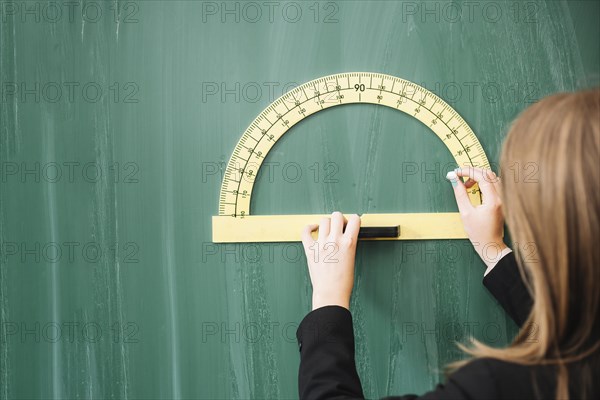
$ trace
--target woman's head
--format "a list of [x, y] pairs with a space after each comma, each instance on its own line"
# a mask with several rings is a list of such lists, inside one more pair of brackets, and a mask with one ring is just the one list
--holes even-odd
[[590, 347], [593, 331], [598, 334], [598, 316], [600, 307], [600, 217], [600, 89], [582, 92], [557, 94], [544, 99], [526, 109], [514, 122], [504, 143], [500, 162], [502, 175], [501, 181], [503, 208], [515, 252], [534, 294], [534, 302], [531, 321], [536, 324], [540, 345], [537, 349], [539, 356], [551, 358], [577, 356]]
[[[600, 89], [573, 93], [561, 93], [545, 98], [528, 108], [513, 122], [503, 146], [500, 163], [501, 175], [501, 194], [504, 213], [521, 274], [531, 291], [534, 302], [530, 316], [510, 347], [503, 349], [492, 348], [474, 340], [471, 347], [460, 346], [474, 357], [492, 357], [527, 365], [553, 364], [558, 366], [557, 385], [557, 397], [568, 398], [568, 379], [566, 364], [584, 359], [581, 378], [590, 381], [591, 373], [585, 359], [592, 354], [597, 357], [600, 344], [600, 244]], [[457, 363], [450, 368], [462, 365]]]

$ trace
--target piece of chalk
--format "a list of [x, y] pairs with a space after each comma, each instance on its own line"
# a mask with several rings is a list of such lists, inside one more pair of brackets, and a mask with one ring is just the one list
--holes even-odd
[[446, 178], [449, 180], [455, 180], [457, 179], [457, 175], [455, 171], [451, 171], [447, 173]]

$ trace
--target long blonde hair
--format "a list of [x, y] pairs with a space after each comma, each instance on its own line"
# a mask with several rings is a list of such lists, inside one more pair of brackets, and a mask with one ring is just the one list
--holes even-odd
[[[568, 398], [570, 382], [567, 365], [576, 362], [582, 367], [579, 381], [573, 385], [581, 388], [593, 380], [590, 369], [591, 358], [598, 356], [600, 345], [600, 206], [600, 89], [571, 93], [561, 93], [543, 99], [525, 110], [513, 123], [503, 145], [500, 162], [501, 174], [500, 186], [503, 210], [521, 275], [534, 298], [530, 315], [511, 345], [506, 348], [493, 348], [471, 339], [469, 346], [459, 344], [460, 348], [475, 358], [489, 357], [525, 365], [556, 365], [556, 398]], [[471, 360], [464, 360], [449, 365], [451, 371]]]

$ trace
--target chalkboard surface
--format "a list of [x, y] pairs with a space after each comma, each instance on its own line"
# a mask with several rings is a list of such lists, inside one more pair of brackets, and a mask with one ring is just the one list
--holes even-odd
[[[387, 73], [423, 85], [453, 106], [473, 128], [496, 170], [500, 146], [511, 120], [524, 108], [547, 94], [599, 85], [599, 3], [595, 1], [454, 1], [299, 1], [293, 2], [111, 1], [0, 1], [0, 106], [0, 315], [1, 319], [0, 398], [172, 398], [209, 399], [296, 398], [299, 355], [294, 331], [310, 307], [311, 287], [301, 243], [212, 244], [211, 217], [218, 214], [218, 195], [224, 168], [239, 137], [256, 115], [283, 93], [311, 79], [340, 72], [365, 71]], [[403, 242], [359, 242], [357, 253], [356, 282], [351, 306], [354, 318], [358, 369], [366, 397], [425, 392], [442, 379], [445, 363], [463, 357], [454, 344], [470, 335], [495, 346], [507, 345], [517, 329], [481, 284], [484, 267], [466, 240]], [[457, 210], [446, 172], [456, 166], [445, 146], [424, 125], [399, 111], [374, 105], [352, 104], [321, 111], [293, 127], [270, 152], [256, 181], [251, 210], [255, 214], [438, 212]]]

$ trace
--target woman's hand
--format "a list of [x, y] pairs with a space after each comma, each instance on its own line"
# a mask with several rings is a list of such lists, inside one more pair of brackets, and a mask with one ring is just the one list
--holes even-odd
[[[452, 183], [461, 218], [466, 232], [477, 253], [488, 267], [495, 265], [502, 256], [501, 251], [508, 248], [503, 240], [503, 231], [504, 219], [500, 194], [499, 178], [492, 170], [465, 166], [448, 173], [447, 177]], [[482, 194], [482, 206], [472, 206], [466, 190], [476, 183], [477, 183]], [[458, 177], [469, 177], [465, 183]]]
[[[355, 214], [349, 216], [347, 221], [341, 212], [333, 212], [331, 218], [322, 218], [319, 225], [315, 224], [307, 225], [302, 232], [302, 241], [306, 255], [311, 280], [313, 288], [312, 305], [313, 310], [328, 305], [338, 305], [349, 309], [350, 299], [354, 281], [355, 256], [357, 241], [360, 225], [360, 217]], [[310, 234], [318, 228], [318, 240], [314, 240]], [[345, 222], [347, 223], [345, 231], [343, 230]]]

